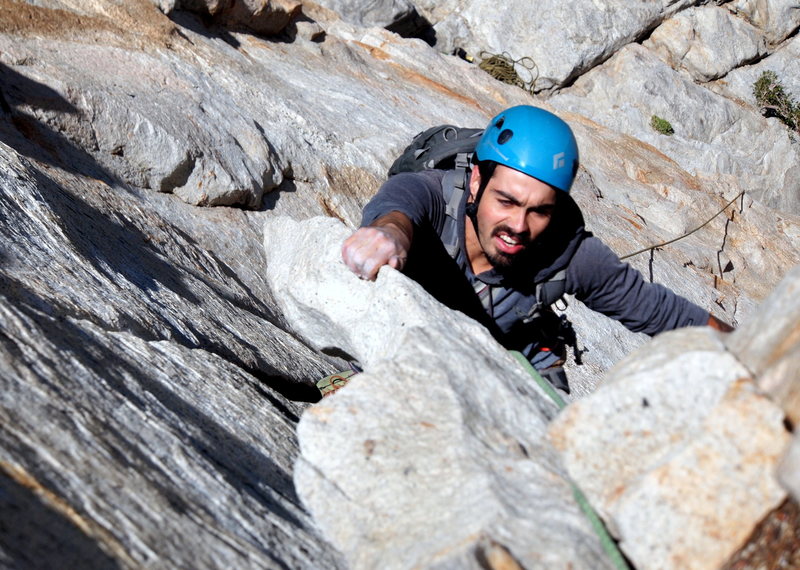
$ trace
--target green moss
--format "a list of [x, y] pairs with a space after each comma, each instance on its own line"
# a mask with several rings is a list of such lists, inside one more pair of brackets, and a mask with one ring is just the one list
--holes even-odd
[[651, 118], [650, 125], [653, 129], [661, 134], [665, 135], [670, 136], [674, 134], [674, 130], [672, 126], [669, 121], [660, 117], [653, 115]]
[[774, 71], [764, 71], [753, 85], [753, 94], [764, 116], [777, 118], [792, 130], [800, 132], [800, 105], [786, 92], [777, 75]]

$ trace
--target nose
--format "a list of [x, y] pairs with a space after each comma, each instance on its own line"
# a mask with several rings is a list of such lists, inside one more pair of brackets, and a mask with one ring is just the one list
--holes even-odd
[[508, 222], [510, 229], [517, 234], [523, 234], [529, 231], [527, 216], [527, 212], [523, 208], [519, 208], [509, 217]]

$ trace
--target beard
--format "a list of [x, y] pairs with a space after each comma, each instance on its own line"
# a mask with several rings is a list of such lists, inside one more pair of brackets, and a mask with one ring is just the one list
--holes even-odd
[[493, 254], [487, 254], [487, 258], [493, 267], [499, 270], [506, 270], [514, 266], [514, 257], [501, 252], [496, 252]]
[[[492, 230], [488, 240], [490, 248], [482, 244], [485, 255], [493, 267], [499, 270], [506, 270], [511, 268], [523, 259], [531, 242], [530, 236], [527, 232], [518, 234], [512, 231], [508, 226], [501, 225], [496, 227]], [[495, 248], [492, 240], [502, 232], [516, 239], [525, 248], [517, 254], [508, 254]]]

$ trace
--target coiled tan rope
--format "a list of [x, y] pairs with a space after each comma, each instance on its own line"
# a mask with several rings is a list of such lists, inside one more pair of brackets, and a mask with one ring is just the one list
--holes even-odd
[[[481, 51], [480, 56], [481, 61], [479, 64], [479, 68], [490, 74], [496, 79], [508, 84], [514, 85], [532, 93], [539, 75], [538, 67], [532, 58], [525, 56], [515, 60], [506, 52], [499, 54], [493, 54], [487, 51]], [[529, 77], [527, 80], [520, 77], [519, 72], [523, 70], [527, 71]]]

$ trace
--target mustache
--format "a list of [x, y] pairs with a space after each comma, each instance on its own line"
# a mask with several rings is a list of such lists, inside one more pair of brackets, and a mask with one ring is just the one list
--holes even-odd
[[512, 229], [505, 225], [500, 225], [493, 229], [492, 234], [491, 234], [493, 238], [501, 233], [505, 233], [512, 237], [516, 239], [522, 244], [527, 245], [531, 243], [530, 234], [529, 232], [522, 232], [518, 233], [513, 231]]

